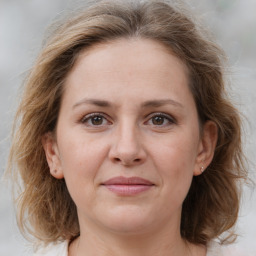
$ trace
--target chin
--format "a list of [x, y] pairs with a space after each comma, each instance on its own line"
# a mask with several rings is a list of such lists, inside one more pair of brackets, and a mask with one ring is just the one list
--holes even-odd
[[131, 207], [125, 206], [127, 207], [118, 207], [118, 209], [115, 209], [109, 212], [105, 212], [104, 216], [104, 220], [102, 220], [102, 224], [113, 232], [127, 235], [132, 234], [136, 234], [143, 233], [151, 227], [152, 227], [152, 221], [153, 223], [152, 215], [146, 213], [146, 211], [142, 209], [137, 209], [140, 207], [129, 206]]

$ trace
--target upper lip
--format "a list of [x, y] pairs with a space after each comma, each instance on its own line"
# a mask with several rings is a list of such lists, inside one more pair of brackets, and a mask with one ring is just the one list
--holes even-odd
[[146, 185], [151, 186], [149, 185], [154, 185], [151, 181], [144, 179], [140, 177], [127, 177], [119, 176], [110, 179], [102, 183], [104, 185]]

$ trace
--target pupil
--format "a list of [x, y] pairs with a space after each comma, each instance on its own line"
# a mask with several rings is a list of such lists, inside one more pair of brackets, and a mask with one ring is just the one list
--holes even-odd
[[153, 118], [153, 124], [156, 125], [162, 125], [164, 121], [164, 118], [160, 116], [157, 116]]
[[101, 125], [103, 120], [102, 121], [102, 117], [98, 116], [96, 116], [92, 118], [92, 121], [93, 125]]

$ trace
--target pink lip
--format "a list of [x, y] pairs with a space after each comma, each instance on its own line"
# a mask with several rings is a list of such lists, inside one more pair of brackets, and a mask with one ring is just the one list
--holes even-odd
[[102, 183], [102, 185], [109, 189], [111, 191], [118, 195], [126, 196], [130, 196], [135, 195], [141, 193], [150, 189], [154, 186], [154, 184], [148, 180], [138, 177], [132, 177], [128, 178], [120, 176], [121, 177], [115, 177], [108, 180]]

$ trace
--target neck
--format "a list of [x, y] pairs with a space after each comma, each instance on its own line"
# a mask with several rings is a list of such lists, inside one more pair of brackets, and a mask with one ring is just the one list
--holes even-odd
[[179, 227], [171, 228], [172, 232], [167, 228], [159, 230], [155, 230], [154, 232], [129, 234], [110, 232], [102, 229], [92, 228], [88, 227], [88, 222], [85, 230], [81, 229], [81, 235], [70, 245], [69, 256], [80, 256], [84, 255], [91, 256], [120, 256], [118, 255], [127, 256], [139, 256], [143, 255], [152, 256], [192, 256], [196, 255], [205, 256], [206, 253], [203, 247], [190, 244], [182, 239], [179, 231]]

